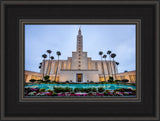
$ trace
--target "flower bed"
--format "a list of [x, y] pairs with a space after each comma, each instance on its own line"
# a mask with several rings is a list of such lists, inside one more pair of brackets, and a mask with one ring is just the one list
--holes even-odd
[[136, 96], [136, 90], [130, 89], [132, 88], [127, 89], [123, 88], [112, 90], [106, 90], [102, 87], [96, 88], [76, 88], [73, 90], [72, 88], [66, 87], [65, 88], [59, 87], [54, 87], [54, 90], [47, 90], [44, 88], [41, 89], [37, 88], [25, 88], [24, 95], [27, 96], [67, 96], [65, 97], [70, 96], [80, 96], [78, 97], [83, 96]]

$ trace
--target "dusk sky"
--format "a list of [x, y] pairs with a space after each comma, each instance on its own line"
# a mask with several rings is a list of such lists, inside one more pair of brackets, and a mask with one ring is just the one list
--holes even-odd
[[[45, 54], [49, 55], [45, 51], [49, 49], [52, 51], [51, 56], [54, 56], [55, 59], [57, 59], [56, 51], [61, 51], [61, 54], [60, 59], [67, 60], [67, 57], [71, 57], [73, 51], [76, 51], [76, 45], [78, 30], [80, 26], [81, 26], [81, 29], [83, 37], [83, 51], [88, 52], [88, 57], [92, 57], [92, 60], [100, 60], [99, 51], [103, 51], [104, 55], [109, 50], [110, 50], [114, 53], [116, 53], [115, 61], [119, 62], [118, 71], [119, 72], [124, 72], [125, 70], [130, 71], [135, 70], [136, 62], [136, 27], [135, 25], [25, 25], [25, 70], [33, 71], [36, 72], [40, 72], [39, 65], [40, 61], [41, 63], [43, 59], [41, 54]], [[107, 61], [109, 59], [108, 55], [107, 57]]]

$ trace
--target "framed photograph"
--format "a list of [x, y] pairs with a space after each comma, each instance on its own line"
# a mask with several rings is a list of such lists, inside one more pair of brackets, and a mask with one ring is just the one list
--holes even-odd
[[[106, 101], [140, 101], [140, 72], [137, 76], [139, 81], [136, 83], [136, 60], [135, 55], [140, 49], [140, 30], [140, 20], [129, 20], [115, 19], [117, 20], [100, 19], [92, 20], [92, 22], [88, 19], [74, 19], [76, 20], [64, 19], [54, 20], [52, 19], [40, 20], [35, 20], [22, 19], [20, 22], [20, 37], [19, 39], [21, 44], [19, 45], [24, 49], [21, 51], [20, 60], [23, 58], [25, 63], [19, 66], [22, 67], [25, 66], [25, 69], [21, 68], [22, 72], [25, 70], [25, 74], [21, 78], [20, 86], [20, 101], [31, 101], [34, 96], [34, 100], [40, 101], [44, 100], [49, 101], [85, 101]], [[50, 48], [52, 48], [55, 43], [56, 47], [53, 48], [58, 49], [65, 50], [65, 52], [60, 51], [56, 51], [56, 53], [50, 49], [46, 50], [42, 50], [41, 43], [46, 49], [48, 45], [45, 40], [40, 38], [45, 38], [49, 38]], [[64, 38], [58, 38], [57, 34], [61, 34], [63, 36], [68, 35], [68, 39], [67, 43], [58, 40], [67, 40], [67, 36]], [[86, 34], [90, 32], [88, 36], [88, 41], [84, 41], [85, 39], [83, 36], [83, 27]], [[119, 66], [119, 62], [115, 61], [115, 59], [118, 53], [122, 55], [118, 56], [120, 61], [122, 62], [122, 66]], [[85, 52], [83, 48], [90, 50], [90, 52], [95, 59], [95, 60], [88, 56], [89, 52]], [[72, 35], [71, 33], [75, 33], [77, 27], [77, 34], [73, 39], [69, 40]], [[109, 49], [105, 52], [105, 48], [111, 48], [117, 52], [115, 53]], [[124, 60], [119, 58], [123, 58], [122, 54], [129, 55]], [[137, 62], [140, 63], [140, 56], [137, 56]], [[73, 52], [69, 49], [74, 49], [74, 45], [77, 49]], [[67, 51], [71, 51], [71, 56], [72, 57], [67, 57], [70, 55]], [[128, 59], [128, 69], [125, 67], [127, 62]], [[107, 35], [110, 40], [106, 41]], [[31, 48], [35, 48], [35, 55], [34, 52]], [[130, 39], [123, 42], [125, 38]], [[126, 50], [127, 49], [129, 53], [125, 53]], [[41, 49], [44, 54], [40, 53]], [[57, 41], [53, 39], [57, 37]], [[101, 41], [97, 40], [101, 37]], [[38, 40], [33, 42], [33, 39]], [[33, 64], [34, 60], [37, 63]], [[32, 51], [33, 55], [29, 52]], [[137, 43], [137, 49], [135, 48]], [[67, 59], [65, 61], [65, 55]], [[120, 69], [118, 71], [118, 65]], [[46, 37], [50, 35], [51, 37]], [[74, 39], [77, 41], [75, 43]], [[110, 47], [105, 47], [108, 45]], [[139, 64], [137, 63], [137, 68]], [[97, 45], [97, 48], [94, 46]], [[40, 30], [39, 32], [36, 30]], [[49, 34], [48, 32], [52, 32]], [[42, 35], [41, 37], [38, 35]], [[53, 45], [51, 44], [53, 41]], [[123, 70], [121, 69], [126, 68]]]
[[2, 1], [1, 4], [1, 120], [99, 120], [159, 120], [159, 29], [159, 1], [68, 1]]

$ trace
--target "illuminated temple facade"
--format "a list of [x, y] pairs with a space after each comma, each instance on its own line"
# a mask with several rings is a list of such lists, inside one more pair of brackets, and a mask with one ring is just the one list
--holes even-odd
[[72, 52], [72, 57], [68, 57], [68, 59], [66, 60], [59, 60], [59, 64], [58, 64], [58, 60], [45, 60], [45, 64], [44, 65], [44, 61], [43, 61], [40, 73], [28, 71], [25, 71], [25, 78], [26, 82], [29, 82], [29, 79], [33, 78], [36, 79], [42, 79], [43, 72], [46, 75], [50, 75], [50, 79], [52, 82], [55, 78], [56, 70], [58, 65], [57, 75], [56, 81], [65, 82], [67, 81], [72, 82], [76, 82], [83, 83], [92, 81], [95, 82], [104, 81], [109, 79], [109, 73], [111, 77], [113, 74], [114, 79], [128, 79], [129, 81], [134, 83], [135, 81], [135, 71], [131, 72], [122, 73], [114, 75], [118, 72], [115, 62], [116, 61], [110, 61], [92, 60], [91, 57], [88, 57], [86, 52], [83, 51], [83, 37], [81, 31], [81, 30], [79, 27], [77, 38], [77, 44], [76, 51], [74, 52]]

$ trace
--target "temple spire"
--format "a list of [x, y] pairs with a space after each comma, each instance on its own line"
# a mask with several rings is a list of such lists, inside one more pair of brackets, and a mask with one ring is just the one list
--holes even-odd
[[81, 34], [81, 26], [80, 26], [78, 31], [77, 40], [77, 50], [78, 52], [82, 52], [83, 50], [83, 36]]
[[81, 35], [81, 25], [79, 28], [78, 34]]

